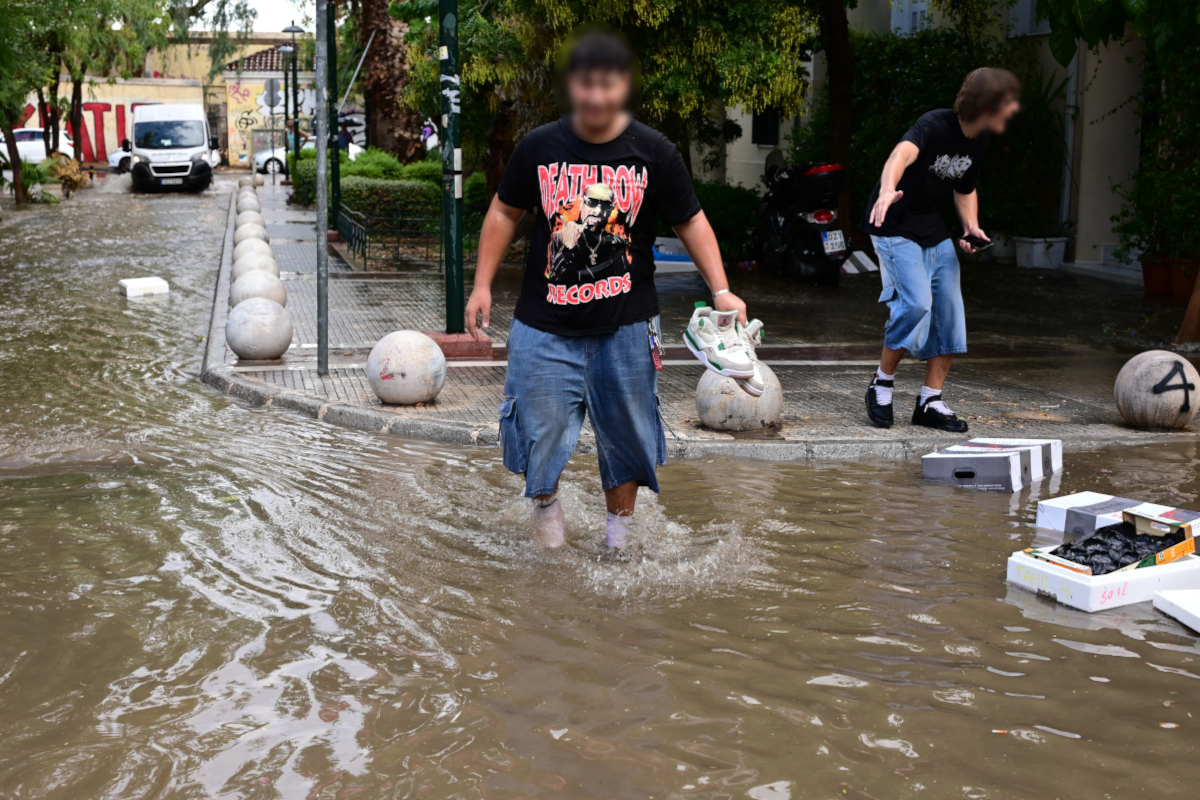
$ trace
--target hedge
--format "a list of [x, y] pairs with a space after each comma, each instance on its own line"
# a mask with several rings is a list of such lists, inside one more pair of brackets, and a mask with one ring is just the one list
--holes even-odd
[[341, 196], [344, 204], [355, 209], [364, 211], [373, 206], [382, 205], [400, 205], [439, 204], [441, 200], [441, 188], [438, 184], [426, 181], [410, 180], [387, 180], [370, 178], [359, 176], [347, 176], [341, 180]]

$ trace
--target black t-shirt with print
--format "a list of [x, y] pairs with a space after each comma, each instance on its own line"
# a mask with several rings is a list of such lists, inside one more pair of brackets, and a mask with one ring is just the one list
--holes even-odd
[[701, 210], [688, 171], [676, 146], [658, 132], [635, 120], [614, 140], [601, 144], [586, 143], [575, 135], [567, 118], [536, 128], [520, 141], [507, 165], [498, 192], [499, 199], [510, 206], [535, 210], [536, 220], [515, 318], [534, 328], [559, 335], [586, 335], [610, 333], [622, 325], [649, 320], [660, 312], [654, 282], [653, 246], [659, 217], [669, 227], [689, 220]]
[[877, 180], [859, 226], [862, 231], [877, 236], [899, 236], [910, 239], [923, 247], [933, 247], [951, 236], [937, 207], [938, 201], [954, 191], [965, 195], [975, 190], [982, 161], [990, 136], [986, 131], [971, 140], [964, 135], [956, 113], [953, 109], [940, 109], [925, 113], [901, 139], [915, 144], [919, 150], [916, 161], [906, 169], [897, 185], [903, 196], [889, 208], [882, 226], [877, 228], [869, 222], [871, 210], [878, 199], [881, 185]]

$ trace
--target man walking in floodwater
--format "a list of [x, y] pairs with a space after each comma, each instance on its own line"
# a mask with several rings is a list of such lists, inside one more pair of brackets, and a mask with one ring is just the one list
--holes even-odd
[[962, 84], [953, 109], [938, 109], [921, 116], [892, 152], [873, 191], [860, 228], [871, 236], [880, 264], [883, 286], [880, 301], [890, 304], [880, 365], [867, 390], [866, 403], [869, 420], [879, 428], [893, 425], [894, 374], [905, 352], [925, 363], [925, 382], [911, 419], [913, 424], [953, 432], [966, 432], [967, 426], [943, 401], [942, 392], [954, 355], [967, 352], [965, 314], [960, 285], [960, 266], [951, 238], [936, 203], [951, 193], [965, 233], [957, 243], [968, 254], [990, 241], [978, 224], [977, 178], [990, 135], [1003, 133], [1008, 120], [1019, 110], [1020, 84], [1009, 70], [983, 67], [970, 73]]
[[568, 58], [566, 87], [572, 110], [568, 116], [530, 132], [516, 147], [483, 224], [473, 291], [466, 307], [466, 325], [471, 333], [489, 325], [492, 280], [526, 210], [535, 210], [535, 227], [508, 342], [508, 367], [500, 423], [505, 467], [526, 477], [525, 495], [532, 498], [535, 537], [542, 546], [557, 547], [565, 543], [565, 518], [557, 493], [559, 478], [573, 452], [586, 412], [593, 427], [608, 514], [606, 542], [616, 549], [627, 543], [639, 485], [658, 491], [656, 468], [665, 462], [665, 438], [657, 407], [657, 369], [661, 369], [652, 248], [659, 217], [677, 233], [712, 291], [716, 310], [737, 312], [745, 324], [745, 305], [729, 291], [715, 235], [699, 205], [688, 171], [676, 146], [658, 132], [635, 120], [626, 109], [632, 90], [632, 53], [621, 39], [606, 33], [587, 33], [578, 40]]

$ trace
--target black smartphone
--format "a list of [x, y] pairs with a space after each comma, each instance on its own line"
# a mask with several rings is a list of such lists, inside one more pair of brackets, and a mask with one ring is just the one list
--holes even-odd
[[977, 253], [994, 246], [994, 242], [969, 234], [966, 234], [959, 238], [961, 241], [965, 241], [973, 247]]

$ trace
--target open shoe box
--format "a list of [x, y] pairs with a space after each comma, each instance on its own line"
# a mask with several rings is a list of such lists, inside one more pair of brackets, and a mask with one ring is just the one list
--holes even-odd
[[[1138, 533], [1154, 537], [1162, 537], [1169, 534], [1182, 533], [1185, 540], [1169, 547], [1165, 547], [1154, 554], [1106, 574], [1112, 574], [1168, 564], [1196, 552], [1193, 529], [1191, 522], [1181, 522], [1167, 516], [1138, 513], [1127, 509], [1123, 514], [1123, 521], [1134, 525]], [[1064, 558], [1056, 554], [1063, 544], [1047, 548], [1030, 548], [1024, 551], [1035, 558], [1086, 576], [1094, 577], [1090, 567]], [[1084, 542], [1094, 537], [1101, 528], [1073, 541]], [[1181, 513], [1173, 509], [1168, 514]]]

